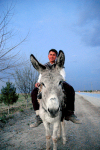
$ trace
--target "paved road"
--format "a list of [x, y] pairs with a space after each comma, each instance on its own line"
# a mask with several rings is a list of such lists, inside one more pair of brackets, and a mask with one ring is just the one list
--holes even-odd
[[[93, 105], [82, 97], [83, 96], [76, 95], [76, 109], [75, 113], [78, 117], [78, 118], [82, 120], [82, 124], [80, 125], [74, 124], [71, 122], [70, 121], [66, 122], [66, 134], [67, 140], [66, 145], [63, 145], [61, 140], [58, 141], [58, 150], [100, 150], [100, 108]], [[3, 150], [45, 150], [45, 131], [42, 123], [38, 128], [30, 128], [29, 125], [31, 122], [35, 120], [35, 115], [33, 112], [33, 110], [27, 110], [27, 111], [19, 113], [15, 116], [15, 119], [11, 120], [10, 121], [1, 131], [0, 135], [1, 135], [0, 141], [1, 147], [0, 149]], [[51, 148], [52, 150], [52, 145]]]
[[[88, 100], [91, 104], [95, 106], [100, 108], [100, 94], [92, 94], [92, 97], [88, 95], [85, 95], [85, 93], [78, 93], [77, 91], [77, 94], [82, 96], [83, 98], [84, 96], [84, 99]], [[86, 94], [88, 94], [87, 92]], [[89, 92], [89, 94], [90, 94], [90, 93]]]

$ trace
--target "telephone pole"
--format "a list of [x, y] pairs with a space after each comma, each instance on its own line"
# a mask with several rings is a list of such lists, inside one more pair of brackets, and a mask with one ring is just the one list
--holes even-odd
[[91, 89], [93, 93], [93, 85], [91, 81]]

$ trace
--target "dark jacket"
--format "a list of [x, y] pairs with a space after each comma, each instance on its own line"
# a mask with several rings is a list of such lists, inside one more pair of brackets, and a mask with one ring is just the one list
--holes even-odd
[[[56, 62], [53, 64], [52, 64], [49, 62], [48, 62], [45, 64], [43, 65], [46, 66], [48, 69], [52, 69], [53, 66], [55, 69], [56, 66]], [[64, 66], [63, 68], [65, 68]]]
[[52, 69], [52, 66], [54, 66], [55, 68], [56, 64], [57, 63], [52, 64], [49, 62], [48, 62], [45, 64], [43, 65], [47, 67], [45, 68]]

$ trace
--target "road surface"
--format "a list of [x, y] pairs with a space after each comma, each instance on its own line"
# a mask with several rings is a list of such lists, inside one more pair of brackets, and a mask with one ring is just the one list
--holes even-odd
[[[69, 121], [67, 122], [66, 120], [66, 133], [67, 141], [65, 145], [62, 144], [62, 139], [58, 141], [58, 150], [100, 150], [100, 107], [95, 106], [81, 96], [77, 95], [76, 94], [75, 113], [81, 121], [82, 119], [82, 124], [73, 124], [73, 123]], [[30, 110], [25, 110], [24, 112], [20, 112], [15, 115], [13, 119], [10, 119], [8, 123], [6, 124], [4, 128], [1, 128], [0, 132], [0, 150], [45, 150], [45, 132], [43, 124], [36, 128], [30, 128], [29, 125], [30, 123], [35, 121], [35, 115], [33, 111], [33, 110], [28, 109]], [[51, 150], [52, 148], [52, 140], [51, 142]]]

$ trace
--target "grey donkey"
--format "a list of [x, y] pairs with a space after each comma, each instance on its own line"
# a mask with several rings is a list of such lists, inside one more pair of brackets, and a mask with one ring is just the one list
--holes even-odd
[[42, 98], [39, 103], [40, 103], [39, 114], [43, 122], [46, 132], [46, 150], [49, 150], [50, 148], [50, 137], [51, 139], [50, 130], [50, 124], [53, 124], [53, 133], [52, 137], [53, 143], [53, 150], [57, 150], [57, 141], [59, 137], [60, 139], [61, 133], [61, 125], [62, 127], [62, 132], [63, 144], [67, 143], [66, 142], [65, 125], [64, 118], [61, 123], [62, 110], [64, 106], [64, 95], [62, 87], [62, 81], [64, 81], [63, 77], [60, 74], [60, 70], [63, 68], [65, 60], [65, 56], [63, 52], [63, 51], [60, 50], [59, 53], [57, 60], [56, 67], [52, 66], [52, 69], [50, 70], [48, 70], [45, 66], [38, 62], [38, 60], [31, 54], [30, 58], [33, 66], [40, 74], [41, 72], [41, 79], [40, 83], [41, 83], [40, 89], [42, 94]]

